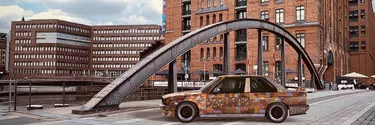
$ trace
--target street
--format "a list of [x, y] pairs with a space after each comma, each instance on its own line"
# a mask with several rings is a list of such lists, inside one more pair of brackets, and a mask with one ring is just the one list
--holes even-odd
[[[375, 124], [375, 120], [374, 118], [375, 114], [374, 110], [375, 106], [375, 91], [363, 91], [355, 93], [341, 93], [337, 92], [333, 94], [321, 92], [313, 93], [308, 95], [310, 107], [306, 115], [292, 116], [288, 117], [282, 124], [291, 124], [302, 125], [309, 124], [313, 125], [318, 124]], [[122, 124], [141, 125], [146, 125], [150, 124], [155, 125], [173, 125], [184, 124], [173, 118], [169, 118], [161, 115], [162, 111], [158, 108], [153, 108], [141, 109], [130, 111], [120, 112], [103, 115], [100, 117], [97, 115], [78, 118], [70, 116], [54, 115], [46, 113], [43, 115], [51, 117], [47, 119], [35, 120], [21, 116], [3, 116], [8, 118], [0, 118], [0, 124], [11, 124], [15, 123], [19, 124], [22, 119], [26, 122], [22, 124], [35, 125], [64, 125], [68, 124], [70, 125], [74, 124], [85, 125], [96, 125], [113, 124], [118, 125]], [[198, 118], [190, 124], [194, 125], [203, 124], [207, 125], [220, 124], [225, 125], [258, 124], [274, 124], [262, 117], [255, 117], [253, 118]], [[39, 115], [44, 114], [40, 112]], [[151, 102], [157, 104], [153, 101]]]

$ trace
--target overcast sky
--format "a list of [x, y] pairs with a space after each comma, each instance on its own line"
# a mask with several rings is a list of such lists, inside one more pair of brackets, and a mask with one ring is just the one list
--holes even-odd
[[[157, 24], [161, 25], [162, 11], [162, 0], [0, 0], [0, 32], [8, 33], [10, 25], [10, 21], [19, 20], [24, 16], [26, 20], [31, 19], [59, 19], [81, 23], [89, 25], [101, 25], [105, 24], [109, 25], [116, 24]], [[373, 5], [375, 2], [374, 0]]]
[[31, 19], [59, 19], [76, 22], [89, 25], [101, 25], [124, 24], [156, 24], [161, 25], [162, 11], [162, 0], [0, 0], [0, 32], [8, 33], [10, 26], [10, 21], [19, 20], [24, 16], [26, 20]]

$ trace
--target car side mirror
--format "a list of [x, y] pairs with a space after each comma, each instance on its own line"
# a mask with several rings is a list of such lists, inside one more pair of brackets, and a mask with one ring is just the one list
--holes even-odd
[[214, 93], [220, 93], [220, 88], [215, 88], [214, 91]]

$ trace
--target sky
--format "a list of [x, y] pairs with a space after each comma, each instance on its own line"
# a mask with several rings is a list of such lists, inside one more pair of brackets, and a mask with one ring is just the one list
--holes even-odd
[[[10, 22], [13, 21], [21, 20], [24, 15], [26, 20], [31, 19], [58, 19], [80, 23], [90, 25], [112, 25], [141, 24], [156, 24], [161, 25], [162, 11], [162, 0], [0, 0], [0, 32], [8, 33], [10, 28]], [[375, 0], [373, 0], [373, 5], [375, 5]]]
[[10, 28], [11, 21], [20, 21], [24, 16], [25, 20], [34, 19], [58, 19], [80, 23], [88, 25], [116, 25], [137, 24], [156, 24], [161, 25], [162, 11], [162, 0], [0, 0], [0, 32], [8, 33]]

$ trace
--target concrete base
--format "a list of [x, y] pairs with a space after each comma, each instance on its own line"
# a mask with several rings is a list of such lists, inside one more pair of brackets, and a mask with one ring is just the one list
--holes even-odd
[[90, 109], [92, 110], [80, 109], [72, 110], [72, 114], [83, 115], [91, 114], [95, 113], [102, 112], [114, 111], [119, 110], [119, 106], [118, 105], [116, 106], [109, 106], [96, 108]]
[[67, 104], [54, 104], [54, 107], [69, 107], [71, 105]]
[[43, 105], [27, 105], [27, 110], [32, 110], [39, 109], [43, 109]]

